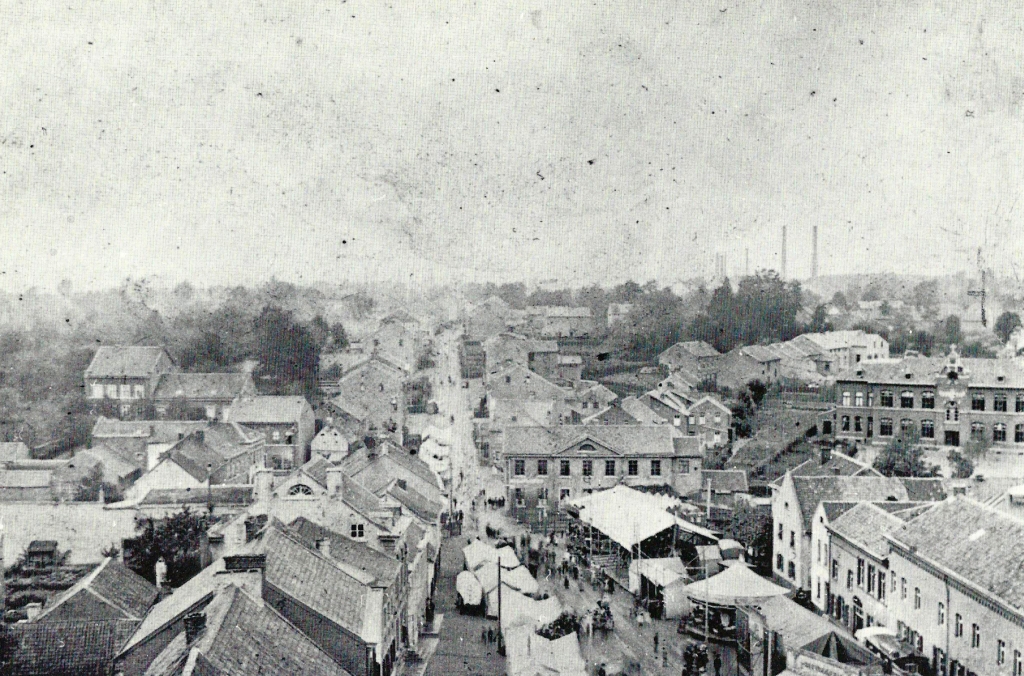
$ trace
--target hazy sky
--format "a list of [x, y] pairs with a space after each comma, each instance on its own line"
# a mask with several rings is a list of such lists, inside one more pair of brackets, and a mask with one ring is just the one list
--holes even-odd
[[5, 0], [0, 6], [0, 228], [0, 286], [14, 289], [71, 279], [77, 288], [113, 284], [130, 275], [217, 284], [279, 278], [297, 281], [372, 278], [466, 280], [523, 278], [591, 281], [656, 278], [666, 283], [710, 271], [715, 252], [727, 252], [731, 274], [743, 273], [747, 249], [751, 268], [778, 265], [781, 224], [789, 225], [789, 272], [796, 277], [810, 273], [810, 226], [820, 226], [822, 273], [898, 270], [941, 273], [972, 268], [977, 245], [997, 269], [1024, 271], [1024, 3], [999, 1], [810, 2], [515, 2], [248, 1], [96, 3]]

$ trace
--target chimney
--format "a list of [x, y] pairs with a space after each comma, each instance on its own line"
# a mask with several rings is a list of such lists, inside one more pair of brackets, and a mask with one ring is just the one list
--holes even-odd
[[200, 443], [204, 443], [205, 439], [205, 431], [201, 429], [194, 432], [195, 439]]
[[331, 556], [331, 552], [330, 539], [326, 537], [316, 540], [316, 546], [317, 550], [325, 557], [330, 558]]
[[30, 622], [34, 620], [41, 612], [42, 608], [42, 604], [38, 602], [33, 602], [25, 605], [25, 609], [27, 620]]
[[328, 496], [340, 498], [343, 494], [344, 473], [342, 469], [337, 467], [330, 467], [326, 469], [327, 492]]
[[812, 278], [818, 278], [818, 226], [814, 225], [812, 231], [812, 270], [811, 274]]
[[383, 534], [379, 534], [378, 539], [386, 553], [390, 554], [394, 554], [398, 536], [389, 534], [387, 535]]
[[838, 467], [834, 467], [833, 470], [833, 475], [836, 476], [840, 476], [841, 474], [840, 468]]
[[184, 619], [184, 623], [187, 645], [191, 645], [197, 640], [199, 636], [206, 628], [206, 617], [205, 613], [199, 612], [186, 615]]

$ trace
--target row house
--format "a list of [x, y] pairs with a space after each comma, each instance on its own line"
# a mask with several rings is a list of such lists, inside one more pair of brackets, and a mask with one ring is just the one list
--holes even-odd
[[941, 479], [906, 478], [870, 476], [795, 476], [788, 471], [779, 484], [774, 485], [771, 500], [774, 535], [774, 578], [796, 589], [811, 591], [812, 579], [812, 528], [818, 507], [823, 502], [927, 502], [945, 499], [946, 491]]
[[510, 513], [514, 518], [536, 530], [548, 530], [559, 525], [567, 500], [620, 484], [628, 486], [670, 486], [683, 495], [699, 488], [704, 448], [701, 437], [678, 437], [669, 425], [596, 425], [549, 427], [510, 426], [506, 429], [503, 454], [507, 496]]
[[936, 505], [888, 535], [889, 551], [888, 609], [901, 638], [914, 647], [917, 653], [930, 659], [933, 673], [960, 676], [999, 674], [1018, 676], [1024, 673], [1024, 577], [1020, 565], [1024, 557], [1024, 521], [964, 497], [957, 497]]
[[861, 364], [837, 377], [837, 399], [833, 426], [837, 438], [863, 442], [885, 442], [900, 434], [918, 434], [923, 444], [958, 446], [972, 438], [998, 447], [1024, 450], [1024, 370], [1012, 360], [961, 358], [954, 346], [946, 358], [912, 357], [889, 363]]

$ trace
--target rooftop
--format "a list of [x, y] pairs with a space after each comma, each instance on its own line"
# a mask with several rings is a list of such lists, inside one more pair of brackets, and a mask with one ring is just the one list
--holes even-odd
[[6, 655], [0, 655], [0, 670], [7, 676], [67, 676], [71, 674], [86, 676], [102, 676], [108, 673], [111, 661], [139, 624], [136, 620], [107, 620], [105, 621], [41, 622], [18, 623], [8, 626], [9, 636], [12, 642], [11, 649]]
[[708, 484], [710, 481], [712, 493], [744, 493], [749, 492], [747, 473], [743, 470], [701, 470], [701, 482], [702, 490], [706, 490]]
[[318, 541], [326, 540], [330, 542], [329, 554], [331, 559], [342, 562], [359, 569], [373, 577], [373, 584], [389, 586], [398, 580], [403, 565], [398, 559], [377, 551], [362, 543], [323, 527], [318, 524], [303, 517], [299, 517], [288, 525], [288, 530], [308, 547], [315, 548]]
[[253, 390], [252, 379], [249, 373], [167, 373], [160, 376], [152, 398], [163, 399], [183, 398], [190, 399], [231, 399]]
[[303, 412], [309, 408], [309, 404], [303, 396], [254, 396], [240, 399], [232, 405], [229, 416], [231, 420], [243, 424], [285, 424], [296, 423], [301, 419]]
[[877, 559], [883, 559], [888, 555], [889, 547], [886, 536], [903, 525], [905, 520], [871, 503], [859, 503], [831, 522], [830, 529]]
[[[157, 598], [157, 588], [118, 561], [108, 557], [91, 572], [62, 594], [37, 617], [36, 622], [46, 622], [49, 616], [59, 620], [102, 620], [115, 618], [141, 621]], [[74, 618], [69, 618], [67, 612], [55, 612], [64, 608], [69, 604], [74, 604]]]
[[92, 378], [112, 378], [116, 377], [147, 378], [153, 375], [157, 370], [161, 356], [167, 355], [163, 347], [151, 346], [101, 346], [97, 351], [86, 371], [84, 376]]
[[920, 497], [911, 498], [911, 491], [918, 495], [945, 496], [945, 490], [941, 479], [911, 479], [892, 477], [854, 476], [793, 476], [792, 479], [802, 517], [805, 533], [810, 531], [813, 514], [819, 503], [827, 501], [831, 502], [900, 501], [923, 500]]
[[[906, 357], [899, 360], [861, 363], [837, 376], [837, 381], [886, 384], [919, 385], [935, 386], [942, 377], [943, 368], [949, 363], [949, 357]], [[1013, 359], [960, 358], [959, 362], [965, 371], [959, 377], [966, 379], [969, 387], [1004, 388], [1009, 389], [1024, 388], [1024, 369]]]
[[653, 455], [672, 456], [676, 454], [671, 427], [666, 425], [613, 425], [579, 426], [566, 425], [553, 427], [508, 426], [505, 430], [504, 451], [505, 456], [533, 455], [548, 456], [560, 453], [584, 442], [588, 442], [619, 455], [633, 456], [640, 455]]
[[253, 487], [249, 485], [215, 485], [191, 489], [153, 489], [149, 490], [139, 504], [144, 506], [167, 505], [204, 505], [211, 500], [216, 505], [233, 505], [244, 506], [252, 503]]
[[674, 344], [663, 352], [659, 357], [672, 357], [678, 354], [685, 354], [695, 358], [713, 358], [721, 355], [715, 348], [705, 341], [686, 341]]

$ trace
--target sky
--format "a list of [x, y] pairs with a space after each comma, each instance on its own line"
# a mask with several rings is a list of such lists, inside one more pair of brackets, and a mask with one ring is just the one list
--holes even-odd
[[819, 226], [820, 273], [898, 272], [936, 274], [975, 270], [977, 247], [996, 271], [1024, 274], [1024, 3], [965, 0], [690, 2], [543, 3], [533, 0], [470, 2], [328, 0], [94, 3], [6, 0], [0, 10], [0, 172], [0, 289], [16, 290], [70, 280], [76, 289], [115, 285], [127, 277], [210, 284], [258, 283], [271, 277], [294, 282], [407, 281], [419, 284], [469, 281], [670, 282], [712, 273], [716, 254], [725, 253], [729, 275], [780, 266], [782, 225], [787, 225], [787, 275], [809, 276], [811, 228]]

